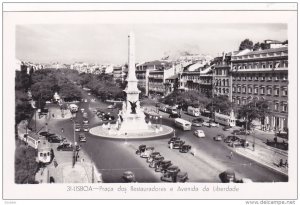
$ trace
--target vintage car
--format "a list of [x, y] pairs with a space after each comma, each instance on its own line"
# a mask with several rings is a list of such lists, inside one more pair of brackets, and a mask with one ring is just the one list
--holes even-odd
[[164, 158], [163, 156], [155, 156], [152, 162], [150, 162], [149, 167], [154, 168], [158, 166], [160, 162], [161, 162], [165, 159]]
[[83, 127], [83, 131], [88, 132], [89, 130], [89, 125], [88, 124], [84, 124]]
[[240, 138], [234, 135], [230, 135], [225, 138], [224, 139], [225, 144], [226, 143], [230, 143], [235, 141], [239, 141], [240, 139]]
[[170, 182], [186, 182], [188, 180], [188, 176], [186, 172], [181, 172], [179, 168], [176, 166], [172, 166], [170, 167], [169, 167], [161, 177], [162, 182], [163, 181]]
[[73, 151], [73, 145], [70, 143], [64, 143], [60, 144], [57, 148], [57, 151]]
[[153, 161], [156, 156], [161, 156], [159, 152], [152, 152], [148, 158], [147, 159], [148, 164], [149, 163]]
[[172, 149], [180, 149], [183, 144], [184, 146], [185, 142], [186, 141], [180, 140], [175, 140], [175, 141], [169, 144], [169, 148]]
[[181, 114], [177, 113], [171, 113], [169, 116], [169, 118], [181, 118]]
[[125, 171], [122, 176], [122, 179], [125, 181], [123, 182], [130, 183], [136, 182], [135, 174], [131, 171]]
[[205, 136], [205, 134], [203, 130], [195, 130], [194, 133], [194, 135], [200, 138], [204, 138]]
[[223, 130], [226, 131], [230, 130], [232, 127], [228, 125], [227, 125], [223, 127]]
[[213, 137], [213, 139], [216, 141], [222, 141], [225, 137], [225, 135], [223, 134], [219, 134], [221, 133], [217, 134], [218, 135]]
[[146, 148], [146, 145], [140, 145], [136, 151], [136, 154], [140, 155], [140, 154], [144, 152]]
[[169, 160], [165, 160], [159, 163], [159, 164], [155, 169], [156, 172], [165, 172], [166, 169], [172, 165], [171, 161]]
[[178, 137], [172, 137], [168, 142], [168, 144], [173, 143], [175, 142], [173, 141], [180, 140], [180, 138]]
[[191, 146], [190, 145], [186, 145], [186, 143], [184, 146], [183, 144], [179, 150], [179, 152], [183, 153], [187, 153], [191, 150]]
[[222, 172], [219, 176], [222, 182], [225, 183], [232, 183], [236, 182], [235, 172], [232, 170], [227, 170], [223, 172]]
[[53, 135], [49, 135], [47, 138], [48, 142], [53, 143], [61, 143], [62, 142], [62, 138], [54, 134]]
[[140, 154], [140, 157], [144, 158], [148, 158], [154, 151], [154, 147], [146, 147], [145, 151]]
[[210, 127], [211, 125], [209, 122], [205, 121], [201, 124], [206, 127]]
[[198, 127], [202, 127], [204, 120], [202, 118], [198, 118], [193, 120], [192, 121], [192, 125]]
[[79, 136], [79, 141], [82, 142], [86, 142], [86, 137], [84, 133], [80, 133]]

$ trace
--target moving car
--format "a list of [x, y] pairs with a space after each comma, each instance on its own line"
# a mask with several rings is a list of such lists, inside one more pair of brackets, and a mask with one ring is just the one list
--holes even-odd
[[192, 120], [192, 125], [197, 127], [201, 127], [203, 124], [204, 120], [202, 118], [199, 118]]
[[63, 143], [57, 147], [57, 151], [73, 151], [73, 145], [70, 143]]
[[116, 107], [114, 105], [110, 105], [106, 108], [110, 109], [114, 109]]
[[89, 125], [88, 124], [84, 124], [83, 127], [83, 131], [88, 132], [89, 130]]
[[217, 134], [217, 136], [215, 136], [212, 138], [216, 141], [222, 141], [225, 137], [225, 135], [223, 134]]
[[89, 122], [90, 121], [86, 118], [83, 119], [83, 124], [88, 124]]
[[77, 132], [81, 131], [81, 125], [78, 123], [76, 123], [75, 126], [75, 131]]
[[131, 171], [125, 171], [122, 176], [122, 179], [125, 181], [123, 182], [130, 183], [136, 182], [135, 174]]
[[181, 140], [180, 139], [179, 137], [172, 137], [168, 142], [168, 144], [172, 143], [177, 140]]
[[169, 144], [169, 148], [172, 149], [180, 149], [183, 144], [184, 146], [185, 142], [186, 141], [180, 140], [175, 140], [175, 141]]
[[179, 152], [184, 153], [186, 153], [190, 151], [191, 150], [191, 146], [189, 145], [182, 145], [179, 151]]
[[226, 143], [230, 143], [235, 141], [240, 140], [240, 138], [234, 135], [230, 135], [225, 138], [224, 139], [225, 144]]
[[82, 142], [86, 142], [86, 137], [84, 133], [80, 133], [79, 136], [79, 141]]
[[230, 170], [227, 170], [223, 172], [219, 175], [220, 178], [223, 183], [232, 183], [236, 182], [235, 172], [233, 170], [229, 169]]
[[169, 116], [169, 118], [181, 118], [181, 115], [178, 113], [171, 113]]
[[201, 124], [204, 126], [209, 127], [211, 126], [209, 122], [205, 121]]
[[203, 130], [196, 130], [195, 132], [194, 130], [194, 135], [195, 135], [200, 138], [204, 138], [205, 136], [205, 134]]

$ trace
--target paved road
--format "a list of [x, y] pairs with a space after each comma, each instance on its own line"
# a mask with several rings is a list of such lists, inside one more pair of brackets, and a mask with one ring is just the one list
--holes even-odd
[[[164, 157], [169, 159], [176, 165], [180, 167], [182, 171], [187, 171], [191, 182], [220, 182], [218, 174], [228, 168], [234, 169], [238, 178], [246, 177], [251, 179], [256, 182], [288, 181], [288, 177], [282, 174], [276, 172], [258, 164], [253, 161], [238, 155], [234, 154], [233, 159], [228, 158], [230, 150], [225, 143], [213, 141], [212, 137], [221, 132], [220, 128], [201, 128], [206, 132], [207, 138], [196, 138], [191, 131], [182, 131], [176, 128], [176, 134], [183, 139], [196, 150], [196, 156], [189, 154], [183, 154], [176, 150], [170, 150], [167, 143], [168, 139], [134, 140], [130, 140], [126, 144], [124, 140], [118, 140], [106, 139], [91, 135], [86, 132], [88, 138], [86, 143], [82, 145], [83, 150], [89, 155], [95, 163], [97, 167], [103, 175], [104, 182], [121, 182], [121, 176], [124, 171], [131, 170], [135, 172], [137, 181], [142, 182], [159, 182], [160, 174], [149, 168], [145, 160], [135, 155], [135, 148], [140, 144], [145, 144], [153, 146], [162, 153]], [[108, 106], [100, 102], [92, 102], [88, 101], [87, 104], [83, 102], [79, 104], [80, 108], [84, 108], [88, 113], [91, 126], [100, 125], [99, 119], [92, 113], [93, 107]], [[58, 131], [63, 127], [65, 131], [63, 134], [72, 142], [73, 136], [72, 120], [61, 120], [57, 125]], [[173, 127], [173, 119], [164, 118], [162, 123]], [[82, 114], [79, 112], [75, 120], [80, 122], [82, 119]], [[90, 99], [93, 97], [84, 93], [85, 98]]]

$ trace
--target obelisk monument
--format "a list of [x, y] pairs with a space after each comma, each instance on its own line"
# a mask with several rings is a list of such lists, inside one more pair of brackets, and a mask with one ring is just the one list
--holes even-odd
[[127, 86], [124, 91], [126, 94], [126, 100], [123, 104], [123, 108], [121, 112], [122, 120], [119, 131], [123, 133], [124, 132], [130, 135], [130, 133], [145, 132], [149, 132], [149, 127], [145, 121], [145, 115], [143, 111], [140, 106], [139, 95], [140, 91], [137, 87], [138, 81], [136, 77], [135, 58], [135, 41], [134, 34], [131, 32], [128, 37], [128, 76], [126, 80], [127, 82]]

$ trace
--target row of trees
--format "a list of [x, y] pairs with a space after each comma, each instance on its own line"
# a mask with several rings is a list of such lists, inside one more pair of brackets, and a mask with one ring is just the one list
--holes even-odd
[[268, 102], [264, 100], [253, 101], [247, 104], [238, 107], [233, 103], [229, 101], [228, 97], [224, 96], [214, 96], [213, 98], [209, 98], [205, 96], [201, 93], [196, 91], [191, 91], [183, 92], [175, 91], [163, 99], [161, 101], [164, 103], [172, 106], [176, 104], [180, 106], [184, 111], [189, 106], [199, 107], [201, 109], [206, 109], [212, 111], [214, 111], [228, 115], [229, 115], [232, 109], [237, 114], [239, 119], [245, 119], [248, 123], [248, 127], [251, 128], [253, 120], [258, 119], [263, 119], [270, 114], [270, 106]]
[[[270, 44], [257, 42], [257, 43], [254, 44], [250, 39], [246, 39], [241, 42], [239, 47], [239, 51], [247, 49], [254, 50], [254, 51], [257, 50], [262, 49], [260, 50], [270, 49]], [[288, 44], [288, 40], [287, 40], [281, 43], [285, 44]]]

